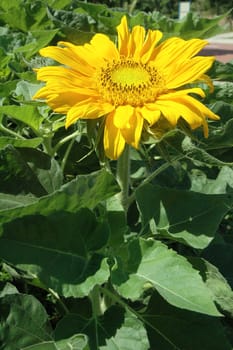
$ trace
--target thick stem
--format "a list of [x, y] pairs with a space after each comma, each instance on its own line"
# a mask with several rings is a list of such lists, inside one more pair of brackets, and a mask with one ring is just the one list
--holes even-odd
[[126, 214], [128, 209], [129, 203], [128, 204], [129, 188], [130, 168], [130, 150], [128, 145], [127, 144], [123, 153], [120, 157], [117, 162], [117, 180], [120, 186], [121, 190], [120, 197], [121, 203], [124, 209], [124, 210]]
[[96, 317], [97, 317], [103, 314], [102, 303], [101, 304], [100, 287], [97, 285], [95, 285], [91, 292], [90, 291], [89, 297], [91, 301], [92, 307], [93, 316]]

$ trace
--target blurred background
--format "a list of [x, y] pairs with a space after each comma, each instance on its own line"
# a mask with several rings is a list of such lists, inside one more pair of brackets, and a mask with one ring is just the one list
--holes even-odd
[[[175, 18], [179, 17], [179, 11], [181, 3], [189, 3], [191, 11], [196, 12], [200, 15], [205, 17], [219, 15], [225, 13], [233, 8], [233, 2], [230, 0], [193, 0], [188, 1], [168, 0], [142, 0], [144, 1], [136, 0], [127, 1], [123, 0], [102, 0], [104, 1], [89, 0], [88, 2], [105, 4], [110, 7], [122, 7], [128, 10], [136, 9], [149, 12], [152, 11], [158, 11], [165, 15], [167, 15], [170, 17]], [[230, 17], [233, 18], [233, 12], [232, 10]]]

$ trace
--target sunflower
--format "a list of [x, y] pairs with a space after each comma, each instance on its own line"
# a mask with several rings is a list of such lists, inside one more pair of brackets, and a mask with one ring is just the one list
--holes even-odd
[[[193, 83], [203, 81], [211, 86], [211, 80], [204, 74], [214, 62], [214, 57], [195, 56], [208, 42], [200, 39], [183, 40], [177, 37], [170, 38], [160, 43], [163, 34], [158, 30], [151, 30], [145, 31], [144, 27], [138, 25], [133, 27], [129, 32], [126, 15], [117, 27], [118, 39], [117, 46], [106, 35], [98, 33], [94, 35], [89, 44], [78, 46], [68, 42], [59, 41], [58, 46], [50, 46], [40, 50], [40, 54], [45, 57], [49, 57], [61, 64], [60, 66], [48, 66], [37, 69], [37, 79], [47, 83], [34, 95], [34, 99], [45, 99], [48, 105], [56, 112], [66, 114], [66, 128], [80, 119], [93, 119], [102, 118], [104, 125], [103, 143], [106, 156], [111, 159], [117, 159], [123, 151], [126, 143], [138, 149], [143, 130], [150, 128], [155, 129], [158, 121], [165, 118], [172, 127], [176, 126], [180, 118], [184, 119], [193, 130], [203, 125], [205, 138], [208, 136], [208, 129], [207, 118], [215, 120], [220, 118], [198, 100], [206, 96], [200, 87], [193, 87]], [[198, 99], [193, 96], [197, 95]]]

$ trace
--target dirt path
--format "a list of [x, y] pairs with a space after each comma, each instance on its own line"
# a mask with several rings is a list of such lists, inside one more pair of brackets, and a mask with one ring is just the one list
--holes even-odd
[[220, 44], [222, 43], [211, 43], [202, 51], [202, 55], [206, 56], [208, 55], [212, 55], [216, 56], [216, 59], [221, 62], [226, 63], [232, 60], [233, 60], [233, 41], [231, 45], [230, 43], [225, 44], [227, 43]]

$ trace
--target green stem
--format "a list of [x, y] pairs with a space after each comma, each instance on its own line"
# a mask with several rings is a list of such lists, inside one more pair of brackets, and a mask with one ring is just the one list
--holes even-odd
[[130, 150], [128, 145], [126, 145], [123, 153], [120, 157], [117, 162], [117, 180], [121, 189], [120, 197], [121, 203], [125, 211], [126, 214], [128, 209], [129, 204], [128, 202], [129, 188], [130, 168]]
[[68, 158], [71, 150], [75, 141], [75, 138], [73, 138], [69, 144], [67, 148], [61, 163], [61, 169], [63, 173], [66, 165], [66, 163]]
[[54, 155], [54, 150], [52, 146], [52, 137], [50, 137], [46, 136], [45, 138], [44, 136], [43, 143], [44, 149], [49, 156], [53, 157]]
[[137, 4], [137, 1], [139, 0], [133, 0], [129, 6], [129, 14], [132, 14]]
[[3, 132], [8, 134], [16, 138], [16, 139], [20, 139], [25, 140], [25, 138], [19, 134], [5, 127], [1, 124], [0, 125], [0, 131], [4, 131]]
[[52, 289], [50, 288], [48, 289], [51, 295], [53, 295], [53, 296], [58, 302], [62, 308], [64, 310], [65, 314], [69, 314], [70, 312], [69, 310], [60, 298], [59, 295]]
[[[138, 189], [142, 187], [146, 184], [150, 183], [154, 178], [169, 167], [170, 167], [173, 162], [180, 160], [185, 157], [184, 155], [180, 155], [175, 158], [170, 162], [167, 162], [162, 165], [151, 174], [143, 181], [140, 184], [137, 188]], [[128, 201], [129, 206], [135, 199], [135, 190], [129, 198]]]
[[90, 300], [91, 300], [93, 316], [96, 317], [97, 317], [103, 314], [102, 305], [101, 303], [100, 288], [98, 285], [95, 285], [93, 289], [91, 291], [89, 295]]
[[80, 131], [78, 130], [73, 133], [65, 137], [58, 142], [54, 148], [54, 153], [56, 153], [59, 148], [65, 143], [72, 139], [75, 139], [76, 136], [80, 135]]

